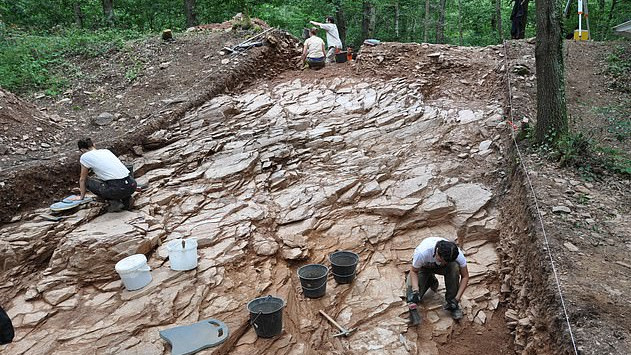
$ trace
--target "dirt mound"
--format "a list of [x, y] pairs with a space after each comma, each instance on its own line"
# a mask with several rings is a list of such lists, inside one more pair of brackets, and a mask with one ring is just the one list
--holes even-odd
[[57, 138], [61, 128], [55, 121], [56, 119], [39, 110], [33, 105], [23, 100], [11, 93], [0, 88], [0, 161], [3, 162], [10, 160], [9, 155], [20, 155], [29, 156], [34, 152], [41, 152], [49, 155], [58, 151]]
[[[186, 32], [199, 31], [204, 31], [208, 30], [213, 31], [222, 31], [226, 32], [239, 27], [248, 26], [248, 20], [246, 20], [242, 14], [236, 14], [231, 20], [220, 23], [204, 24], [188, 28]], [[249, 18], [249, 24], [253, 26], [257, 26], [263, 29], [267, 29], [271, 27], [264, 21], [258, 18]]]

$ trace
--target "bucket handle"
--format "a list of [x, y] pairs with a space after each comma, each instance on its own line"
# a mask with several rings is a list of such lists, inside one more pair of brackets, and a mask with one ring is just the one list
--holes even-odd
[[334, 273], [331, 273], [335, 276], [342, 277], [349, 277], [355, 275], [356, 275], [356, 271], [352, 273], [347, 275], [342, 275]]
[[258, 318], [262, 313], [262, 311], [259, 311], [256, 316], [255, 318], [250, 320], [250, 325], [255, 328], [258, 328], [258, 325], [255, 323]]
[[[262, 311], [259, 311], [256, 316], [255, 318], [250, 320], [250, 325], [254, 327], [254, 328], [258, 328], [258, 325], [256, 324], [255, 323], [259, 316], [262, 315]], [[272, 295], [269, 295], [265, 298], [269, 299], [272, 298]], [[284, 308], [284, 303], [283, 306]]]

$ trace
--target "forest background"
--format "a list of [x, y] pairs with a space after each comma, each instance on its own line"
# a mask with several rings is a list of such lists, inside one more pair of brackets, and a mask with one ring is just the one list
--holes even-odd
[[[55, 96], [64, 88], [64, 79], [48, 73], [50, 67], [63, 65], [65, 55], [98, 56], [114, 47], [121, 48], [127, 40], [144, 37], [168, 28], [181, 32], [194, 25], [227, 21], [238, 13], [262, 19], [272, 26], [282, 28], [299, 37], [309, 20], [324, 21], [325, 16], [335, 16], [343, 43], [356, 48], [367, 38], [374, 38], [384, 41], [440, 43], [471, 46], [483, 46], [501, 43], [505, 39], [531, 37], [535, 35], [535, 0], [472, 0], [427, 0], [423, 1], [401, 0], [336, 0], [314, 1], [281, 0], [267, 1], [238, 0], [218, 1], [183, 0], [0, 0], [0, 87], [21, 94], [42, 90], [48, 95]], [[631, 0], [598, 0], [589, 4], [592, 39], [607, 40], [616, 39], [610, 28], [631, 18]], [[564, 33], [570, 35], [578, 25], [577, 1], [571, 0], [568, 15], [564, 22]], [[512, 21], [517, 16], [523, 16], [522, 32], [511, 36]], [[555, 0], [558, 6], [567, 6], [566, 0]]]

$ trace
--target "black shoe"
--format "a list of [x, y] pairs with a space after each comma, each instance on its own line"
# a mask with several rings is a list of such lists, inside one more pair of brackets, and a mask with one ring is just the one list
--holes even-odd
[[429, 286], [431, 290], [435, 293], [438, 291], [439, 283], [435, 275], [431, 275], [433, 276], [429, 279]]
[[459, 320], [463, 318], [463, 313], [457, 301], [455, 300], [449, 300], [442, 308], [450, 312], [453, 319], [455, 320]]
[[119, 212], [123, 211], [124, 207], [124, 203], [119, 200], [109, 200], [108, 212]]
[[121, 200], [123, 205], [123, 209], [129, 211], [132, 209], [133, 203], [133, 199], [131, 196], [127, 198]]

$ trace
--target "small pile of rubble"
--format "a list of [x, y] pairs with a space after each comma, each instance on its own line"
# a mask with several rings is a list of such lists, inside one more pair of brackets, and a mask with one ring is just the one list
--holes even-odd
[[25, 155], [34, 151], [45, 151], [53, 153], [57, 152], [61, 143], [56, 139], [61, 130], [61, 126], [57, 124], [58, 120], [54, 116], [50, 116], [39, 110], [34, 106], [24, 101], [13, 94], [0, 88], [0, 163], [7, 160], [6, 156], [11, 155]]

